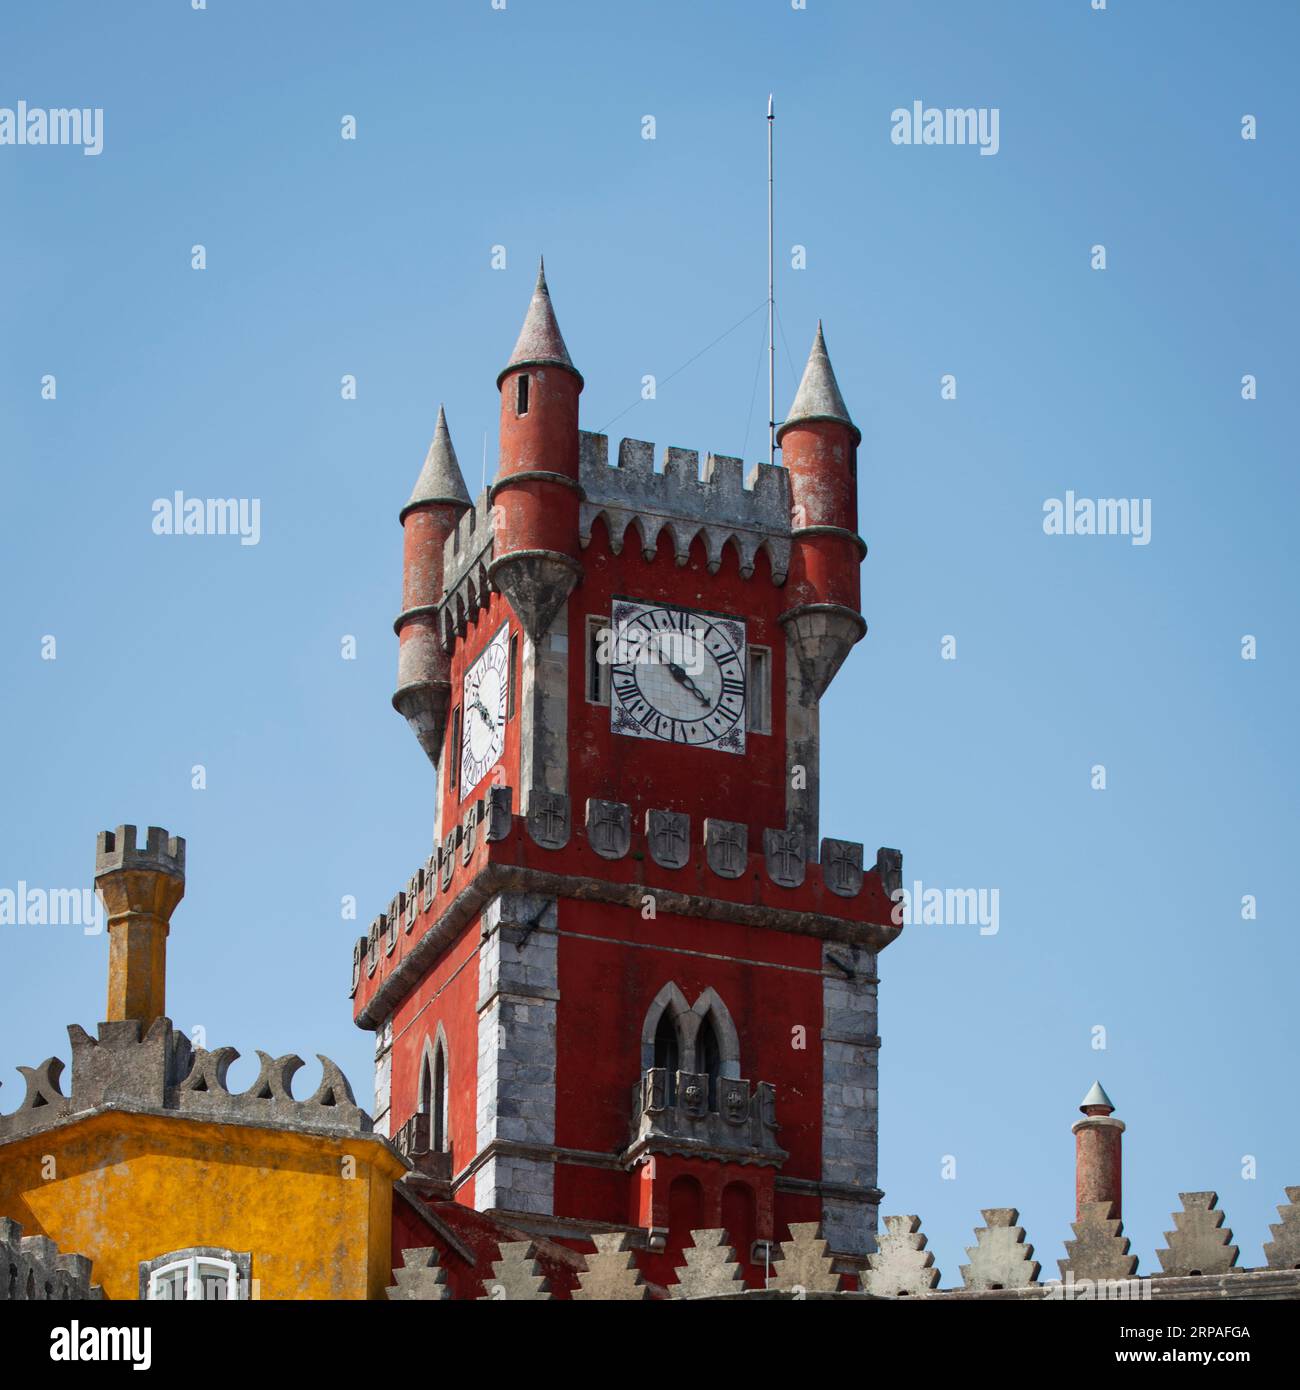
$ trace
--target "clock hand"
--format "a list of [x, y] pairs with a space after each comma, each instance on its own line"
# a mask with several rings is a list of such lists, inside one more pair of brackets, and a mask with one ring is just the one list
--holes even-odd
[[490, 730], [495, 732], [496, 725], [487, 707], [476, 696], [472, 703], [473, 707], [477, 709]]
[[667, 666], [674, 679], [697, 698], [703, 704], [708, 705], [712, 702], [699, 688], [691, 677], [678, 665], [670, 661]]

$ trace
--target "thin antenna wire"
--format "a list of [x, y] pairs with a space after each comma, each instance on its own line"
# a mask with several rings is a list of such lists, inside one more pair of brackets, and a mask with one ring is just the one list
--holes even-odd
[[768, 191], [767, 213], [768, 233], [768, 322], [769, 372], [769, 465], [774, 463], [775, 441], [775, 350], [773, 320], [774, 316], [774, 289], [773, 254], [774, 238], [773, 215], [773, 145], [774, 111], [773, 95], [769, 94], [767, 113]]

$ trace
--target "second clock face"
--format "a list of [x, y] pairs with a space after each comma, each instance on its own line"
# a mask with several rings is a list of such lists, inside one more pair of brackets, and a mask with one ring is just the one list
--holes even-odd
[[617, 733], [744, 754], [745, 749], [747, 656], [745, 625], [736, 619], [687, 609], [618, 599], [613, 604], [610, 684], [611, 728]]
[[461, 756], [461, 798], [475, 788], [503, 752], [508, 698], [508, 628], [504, 625], [466, 672], [463, 685]]

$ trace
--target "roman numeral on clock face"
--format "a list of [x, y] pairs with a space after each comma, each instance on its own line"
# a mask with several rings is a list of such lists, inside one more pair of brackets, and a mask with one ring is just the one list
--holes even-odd
[[610, 671], [611, 727], [616, 734], [736, 753], [744, 753], [747, 666], [745, 622], [666, 604], [639, 603], [620, 599], [615, 602], [613, 645], [621, 660]]

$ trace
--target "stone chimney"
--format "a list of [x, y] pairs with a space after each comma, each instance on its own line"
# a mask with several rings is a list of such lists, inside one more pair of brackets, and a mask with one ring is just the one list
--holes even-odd
[[166, 942], [171, 914], [185, 893], [185, 841], [157, 827], [148, 827], [145, 846], [137, 847], [137, 828], [131, 824], [98, 834], [94, 884], [108, 914], [109, 960], [107, 1022], [138, 1020], [143, 1034], [155, 1020], [165, 1015]]
[[1122, 1135], [1125, 1129], [1124, 1123], [1112, 1117], [1114, 1106], [1099, 1082], [1095, 1082], [1079, 1107], [1085, 1118], [1073, 1124], [1072, 1131], [1076, 1138], [1076, 1220], [1081, 1220], [1088, 1203], [1102, 1202], [1110, 1204], [1109, 1219], [1121, 1220]]

